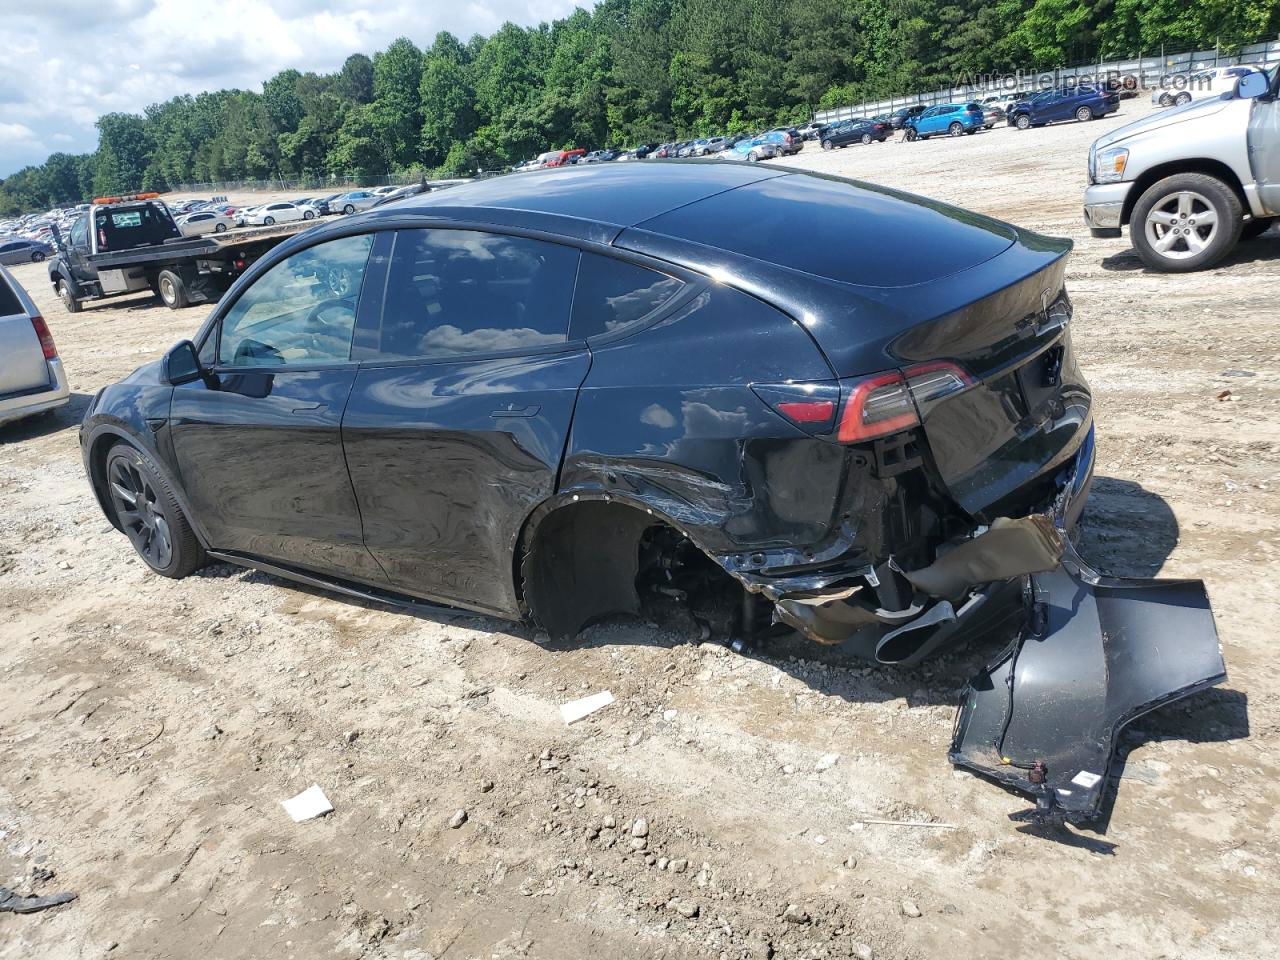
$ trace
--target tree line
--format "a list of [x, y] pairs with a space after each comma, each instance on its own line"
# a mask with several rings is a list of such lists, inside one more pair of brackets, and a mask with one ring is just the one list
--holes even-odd
[[404, 36], [371, 57], [355, 52], [335, 74], [286, 70], [265, 81], [261, 90], [222, 90], [150, 104], [141, 114], [111, 113], [98, 119], [99, 148], [82, 156], [57, 153], [0, 181], [0, 213], [11, 213], [135, 190], [165, 190], [173, 184], [267, 178], [367, 177], [404, 172], [451, 176], [505, 166], [550, 148], [627, 146], [806, 120], [818, 109], [957, 84], [970, 77], [1022, 68], [1040, 70], [1092, 60], [1219, 46], [1226, 51], [1280, 31], [1280, 0], [605, 0], [593, 9], [526, 29], [508, 22], [490, 36], [463, 40], [441, 31], [425, 49]]

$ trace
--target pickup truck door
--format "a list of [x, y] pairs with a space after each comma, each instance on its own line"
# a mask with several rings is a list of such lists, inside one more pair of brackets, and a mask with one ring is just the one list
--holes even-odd
[[88, 214], [81, 216], [72, 227], [66, 249], [66, 259], [68, 267], [76, 281], [83, 281], [96, 279], [96, 273], [88, 262], [89, 249]]
[[1269, 214], [1280, 215], [1280, 103], [1270, 99], [1257, 99], [1252, 102], [1247, 137], [1251, 168], [1261, 202]]

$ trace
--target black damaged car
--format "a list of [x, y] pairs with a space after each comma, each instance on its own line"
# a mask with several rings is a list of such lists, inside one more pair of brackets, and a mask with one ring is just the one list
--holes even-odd
[[1124, 581], [1097, 576], [1074, 552], [1070, 538], [1089, 491], [1095, 449], [1091, 394], [1073, 353], [1064, 276], [1069, 244], [929, 200], [857, 182], [746, 163], [601, 164], [499, 178], [415, 197], [308, 231], [271, 250], [237, 281], [194, 338], [94, 397], [80, 432], [86, 471], [104, 512], [157, 574], [183, 578], [213, 558], [341, 592], [403, 605], [440, 604], [537, 624], [561, 639], [606, 616], [675, 614], [725, 638], [751, 639], [777, 624], [883, 664], [908, 665], [1012, 616], [1020, 627], [1009, 649], [973, 682], [961, 708], [950, 758], [1035, 796], [1039, 820], [1087, 820], [1097, 812], [1118, 728], [1143, 711], [1223, 679], [1224, 671], [1205, 590], [1198, 582]]

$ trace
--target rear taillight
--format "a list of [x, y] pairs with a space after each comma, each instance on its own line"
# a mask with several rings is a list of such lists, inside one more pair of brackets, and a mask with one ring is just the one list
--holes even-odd
[[838, 441], [842, 443], [862, 442], [908, 429], [920, 423], [906, 381], [900, 372], [887, 373], [845, 382], [847, 392], [837, 434]]
[[44, 319], [39, 315], [33, 315], [31, 321], [42, 348], [44, 359], [51, 360], [58, 358], [56, 345], [49, 329]]
[[824, 382], [757, 384], [751, 387], [758, 397], [791, 423], [809, 433], [821, 435], [830, 433], [835, 427], [836, 415], [840, 402], [840, 387], [833, 381]]
[[843, 382], [845, 390], [845, 398], [836, 439], [842, 443], [857, 443], [896, 433], [919, 425], [921, 416], [943, 399], [956, 395], [974, 385], [975, 381], [960, 367], [952, 363], [941, 361], [911, 366], [900, 372], [896, 371]]

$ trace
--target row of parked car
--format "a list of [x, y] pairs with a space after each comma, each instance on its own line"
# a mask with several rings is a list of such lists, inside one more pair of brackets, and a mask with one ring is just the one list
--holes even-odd
[[53, 237], [52, 233], [54, 228], [66, 231], [79, 216], [82, 211], [88, 209], [88, 203], [59, 208], [55, 208], [43, 213], [34, 213], [11, 219], [0, 221], [0, 265], [13, 265], [31, 262], [41, 262], [54, 252]]
[[603, 162], [685, 158], [716, 157], [754, 162], [797, 153], [803, 149], [805, 137], [796, 127], [780, 127], [759, 133], [717, 136], [664, 143], [647, 143], [626, 150], [606, 149], [590, 151], [581, 148], [549, 151], [514, 166], [510, 170], [517, 172]]

